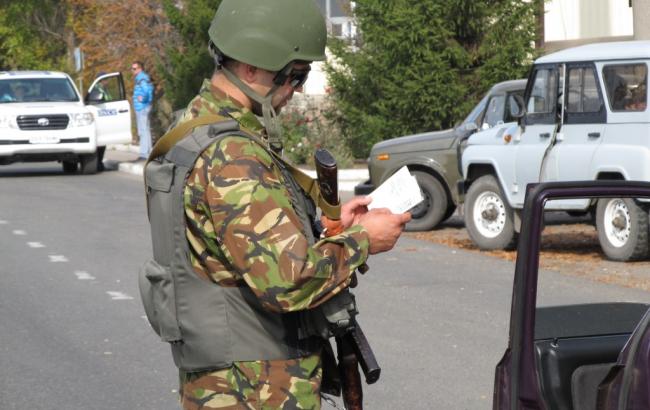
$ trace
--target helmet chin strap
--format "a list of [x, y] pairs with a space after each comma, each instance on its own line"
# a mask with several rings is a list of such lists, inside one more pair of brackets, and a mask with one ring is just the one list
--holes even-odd
[[272, 105], [272, 100], [273, 96], [279, 87], [276, 83], [264, 97], [260, 95], [251, 88], [224, 66], [221, 66], [221, 69], [230, 82], [236, 86], [247, 96], [261, 105], [264, 125], [268, 136], [268, 144], [271, 149], [278, 154], [282, 153], [283, 146], [282, 141], [282, 129], [275, 110]]

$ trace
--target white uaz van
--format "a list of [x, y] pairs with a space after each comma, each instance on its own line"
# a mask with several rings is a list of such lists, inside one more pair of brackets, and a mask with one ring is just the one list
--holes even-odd
[[[512, 98], [509, 104], [519, 122], [506, 124], [472, 135], [462, 156], [465, 196], [465, 223], [471, 238], [481, 249], [505, 248], [514, 245], [518, 228], [518, 215], [523, 206], [527, 184], [545, 181], [618, 180], [650, 181], [650, 111], [648, 107], [647, 81], [650, 58], [650, 41], [592, 44], [559, 51], [536, 60], [528, 79], [524, 100]], [[548, 202], [545, 210], [567, 210], [570, 214], [593, 213], [601, 247], [608, 258], [623, 261], [645, 258], [649, 251], [648, 203], [630, 199], [611, 198], [595, 200], [565, 200]]]

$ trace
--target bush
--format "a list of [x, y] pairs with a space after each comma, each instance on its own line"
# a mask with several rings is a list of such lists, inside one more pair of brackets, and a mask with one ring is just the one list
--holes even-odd
[[313, 155], [316, 149], [321, 148], [328, 149], [337, 160], [339, 168], [350, 167], [353, 162], [353, 157], [345, 142], [338, 126], [325, 118], [321, 110], [315, 108], [313, 104], [307, 103], [300, 106], [294, 105], [281, 115], [285, 155], [294, 163], [298, 165], [306, 165], [313, 167]]

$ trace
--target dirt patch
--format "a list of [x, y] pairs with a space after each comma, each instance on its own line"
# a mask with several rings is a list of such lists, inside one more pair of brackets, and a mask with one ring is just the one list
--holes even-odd
[[[650, 262], [646, 261], [625, 263], [606, 260], [601, 251], [596, 230], [592, 225], [584, 223], [546, 226], [542, 234], [540, 258], [540, 266], [544, 269], [551, 270], [568, 275], [588, 278], [599, 282], [608, 283], [646, 290], [650, 290]], [[511, 261], [516, 261], [516, 251], [481, 251], [472, 242], [462, 224], [453, 222], [433, 231], [407, 233], [408, 236], [454, 248], [467, 250]]]

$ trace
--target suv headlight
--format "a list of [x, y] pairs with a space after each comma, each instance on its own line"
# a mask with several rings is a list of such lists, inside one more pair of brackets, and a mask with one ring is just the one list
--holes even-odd
[[92, 124], [94, 120], [93, 116], [91, 113], [87, 112], [85, 113], [80, 113], [72, 114], [70, 115], [71, 119], [71, 125], [74, 127], [86, 126]]
[[15, 117], [8, 115], [0, 115], [0, 129], [7, 128], [17, 128], [16, 126]]

